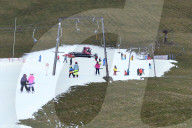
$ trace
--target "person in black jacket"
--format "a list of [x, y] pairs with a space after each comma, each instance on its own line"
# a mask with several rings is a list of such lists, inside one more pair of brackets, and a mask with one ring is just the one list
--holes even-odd
[[20, 91], [23, 92], [23, 87], [25, 87], [26, 91], [29, 92], [29, 90], [27, 86], [27, 81], [28, 83], [27, 76], [25, 73], [21, 79], [21, 87]]

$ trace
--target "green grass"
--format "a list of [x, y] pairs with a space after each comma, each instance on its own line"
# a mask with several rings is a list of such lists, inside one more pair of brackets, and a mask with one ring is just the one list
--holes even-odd
[[[92, 9], [107, 8], [123, 8], [124, 6], [125, 0], [97, 0], [97, 2], [93, 0], [57, 0], [53, 1], [41, 0], [42, 1], [36, 0], [30, 0], [26, 1], [22, 0], [9, 0], [7, 1], [0, 1], [1, 6], [0, 11], [0, 27], [14, 27], [14, 20], [16, 16], [17, 18], [17, 24], [18, 28], [21, 27], [30, 27], [28, 28], [22, 29], [17, 31], [16, 38], [15, 53], [15, 57], [17, 57], [21, 56], [25, 53], [26, 53], [30, 52], [34, 45], [32, 38], [32, 33], [34, 28], [38, 26], [37, 30], [35, 34], [37, 39], [38, 39], [54, 25], [58, 22], [58, 18], [61, 17], [68, 17], [75, 14]], [[13, 38], [13, 29], [10, 30], [0, 29], [0, 56], [1, 58], [12, 57], [12, 52]], [[6, 32], [8, 31], [12, 31], [12, 32]], [[54, 45], [50, 46], [53, 47]]]

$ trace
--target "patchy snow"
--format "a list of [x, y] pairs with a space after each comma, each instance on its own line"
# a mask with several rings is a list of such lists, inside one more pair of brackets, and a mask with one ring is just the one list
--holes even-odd
[[[16, 117], [12, 120], [19, 119], [17, 120], [32, 118], [33, 113], [38, 111], [44, 105], [58, 95], [67, 91], [71, 86], [78, 85], [85, 85], [89, 83], [96, 82], [106, 82], [103, 78], [106, 74], [105, 72], [106, 70], [104, 66], [101, 66], [100, 75], [95, 75], [95, 70], [94, 66], [96, 62], [95, 62], [94, 58], [73, 58], [73, 65], [77, 61], [79, 65], [79, 78], [68, 78], [69, 62], [69, 58], [67, 63], [63, 63], [64, 57], [61, 55], [74, 51], [81, 52], [85, 45], [75, 45], [71, 46], [69, 45], [59, 46], [59, 51], [66, 53], [59, 53], [60, 57], [60, 62], [57, 62], [57, 66], [56, 75], [52, 77], [52, 72], [54, 55], [53, 51], [55, 51], [54, 48], [37, 52], [30, 53], [23, 57], [26, 59], [21, 68], [20, 73], [16, 79], [11, 71], [10, 74], [6, 74], [6, 70], [3, 66], [7, 67], [11, 65], [16, 65], [14, 64], [20, 62], [5, 62], [5, 58], [0, 65], [0, 71], [5, 73], [0, 75], [5, 75], [10, 77], [9, 75], [15, 79], [15, 85], [11, 86], [9, 84], [9, 88], [14, 88], [17, 86], [12, 95], [16, 95], [15, 100], [15, 105], [16, 113]], [[126, 60], [121, 60], [121, 56], [118, 52], [120, 51], [116, 49], [107, 48], [108, 59], [109, 67], [109, 73], [113, 78], [113, 80], [127, 80], [136, 79], [140, 80], [141, 76], [137, 76], [137, 68], [145, 68], [145, 73], [142, 77], [153, 77], [154, 75], [153, 60], [141, 60], [142, 56], [138, 56], [133, 51], [132, 54], [134, 57], [133, 61], [130, 61], [130, 76], [124, 76], [124, 70], [127, 70], [129, 61], [129, 51], [127, 52], [124, 48], [119, 50], [128, 56]], [[35, 78], [35, 83], [34, 87], [35, 89], [35, 93], [27, 93], [24, 88], [23, 93], [20, 93], [20, 80], [24, 73], [25, 74], [30, 75], [30, 73], [33, 73]], [[157, 77], [163, 76], [165, 72], [169, 71], [174, 66], [173, 62], [176, 63], [176, 61], [168, 60], [155, 60], [156, 72]], [[100, 59], [103, 60], [104, 56], [103, 48], [98, 46], [86, 45], [92, 49], [92, 54], [97, 53]], [[0, 107], [1, 112], [3, 107], [4, 112], [0, 118], [4, 118], [4, 115], [11, 116], [5, 113], [10, 109], [5, 107], [12, 106], [8, 103], [4, 103], [6, 104]], [[115, 64], [117, 67], [118, 71], [116, 76], [113, 75], [113, 68]], [[7, 91], [1, 86], [2, 93], [0, 95], [4, 95], [3, 91]], [[38, 60], [40, 55], [42, 56], [42, 60], [40, 63]], [[150, 61], [151, 65], [151, 70], [148, 65]], [[49, 65], [49, 69], [46, 65], [47, 62]], [[4, 79], [3, 83], [5, 84], [6, 82]], [[46, 75], [46, 70], [47, 72], [48, 75]]]

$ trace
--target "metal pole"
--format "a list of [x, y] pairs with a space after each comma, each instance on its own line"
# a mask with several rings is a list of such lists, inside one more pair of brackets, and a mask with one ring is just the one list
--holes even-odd
[[102, 24], [103, 38], [104, 48], [104, 52], [106, 65], [106, 78], [110, 78], [109, 77], [108, 65], [107, 58], [106, 45], [105, 39], [105, 35], [104, 32], [105, 34], [104, 29], [104, 22], [103, 18], [101, 18]]
[[132, 49], [130, 47], [130, 50], [129, 61], [128, 69], [130, 69], [130, 62]]
[[13, 49], [13, 59], [14, 57], [15, 45], [15, 41], [16, 29], [16, 22], [17, 18], [15, 18], [15, 25], [14, 36]]
[[55, 75], [56, 71], [57, 57], [58, 53], [58, 49], [60, 38], [61, 22], [61, 19], [59, 19], [58, 30], [58, 32], [56, 42], [55, 54], [54, 61], [53, 70], [52, 75]]

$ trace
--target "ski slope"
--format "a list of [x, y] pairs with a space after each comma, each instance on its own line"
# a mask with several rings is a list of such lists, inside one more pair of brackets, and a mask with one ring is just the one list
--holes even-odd
[[[15, 97], [13, 109], [15, 109], [15, 113], [7, 113], [7, 116], [11, 116], [13, 114], [15, 117], [12, 122], [17, 120], [24, 119], [33, 118], [33, 113], [37, 112], [44, 105], [58, 95], [67, 91], [71, 86], [78, 85], [85, 85], [89, 83], [96, 82], [104, 82], [106, 81], [102, 78], [106, 75], [105, 70], [106, 72], [105, 66], [101, 66], [100, 75], [95, 75], [95, 70], [94, 66], [96, 62], [95, 62], [94, 58], [73, 58], [73, 65], [77, 60], [79, 67], [79, 78], [68, 78], [69, 62], [69, 58], [67, 63], [63, 63], [64, 58], [62, 55], [72, 51], [81, 52], [84, 46], [89, 46], [92, 50], [92, 54], [97, 53], [99, 57], [102, 61], [104, 57], [104, 52], [102, 47], [95, 46], [89, 45], [65, 45], [59, 47], [59, 51], [64, 53], [59, 53], [60, 57], [60, 62], [57, 62], [57, 66], [56, 75], [52, 77], [52, 72], [54, 56], [54, 48], [46, 50], [30, 53], [24, 56], [25, 60], [25, 63], [20, 62], [20, 66], [14, 66], [19, 62], [6, 62], [6, 60], [0, 61], [1, 78], [10, 77], [14, 79], [15, 84], [11, 85], [4, 80], [4, 84], [6, 83], [10, 90], [13, 89], [12, 93], [12, 97]], [[127, 58], [126, 60], [121, 60], [121, 56], [118, 52], [119, 50], [115, 49], [107, 48], [109, 71], [110, 76], [116, 81], [119, 80], [141, 80], [141, 77], [142, 76], [137, 76], [137, 68], [145, 68], [145, 73], [142, 77], [154, 77], [154, 71], [153, 67], [154, 65], [152, 60], [144, 60], [138, 59], [143, 57], [137, 55], [133, 52], [130, 54], [134, 56], [134, 60], [130, 62], [130, 76], [124, 76], [124, 70], [127, 70], [129, 61], [129, 53], [124, 49], [120, 49], [120, 51], [126, 54]], [[20, 91], [20, 80], [23, 74], [31, 75], [29, 74], [33, 73], [35, 78], [35, 83], [34, 87], [35, 89], [35, 93], [28, 93], [24, 90], [22, 94]], [[169, 71], [172, 67], [176, 66], [171, 63], [176, 63], [176, 61], [168, 60], [155, 60], [156, 69], [156, 73], [157, 77], [163, 76], [165, 72]], [[10, 109], [6, 106], [12, 106], [8, 103], [4, 103], [6, 104], [0, 106], [0, 110], [4, 111], [3, 115], [0, 115], [0, 119], [5, 120], [4, 116]], [[117, 67], [118, 71], [116, 76], [113, 75], [113, 68], [115, 64]], [[1, 94], [2, 96], [7, 92], [5, 87], [1, 86]], [[14, 72], [7, 72], [9, 65], [16, 71]], [[38, 60], [40, 55], [42, 56], [42, 60], [40, 63]], [[148, 67], [149, 62], [151, 63], [152, 69]], [[5, 123], [0, 121], [0, 126]], [[48, 62], [49, 67], [45, 66]], [[7, 70], [4, 70], [6, 66]], [[47, 70], [47, 75], [45, 74]], [[19, 67], [21, 68], [15, 68]]]

